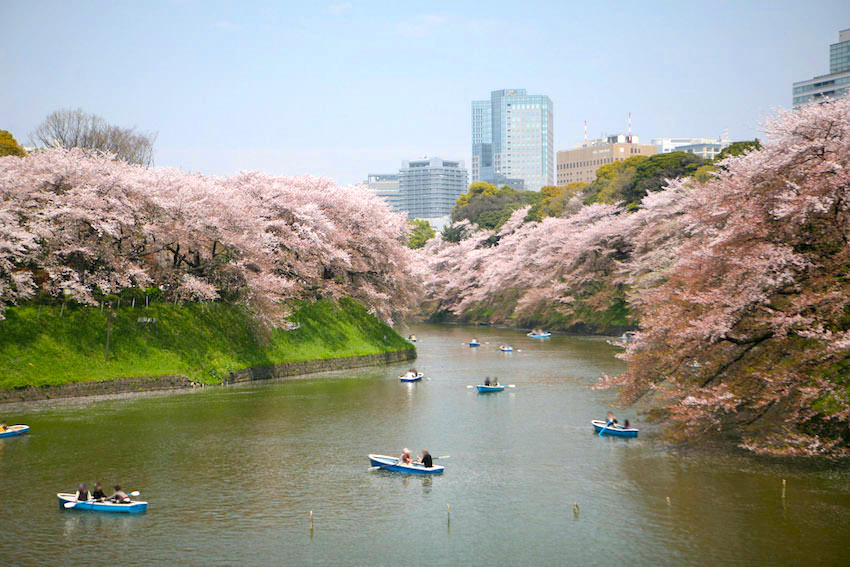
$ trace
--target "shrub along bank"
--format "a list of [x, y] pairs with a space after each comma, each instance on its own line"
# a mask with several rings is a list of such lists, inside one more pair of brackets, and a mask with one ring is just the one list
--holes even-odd
[[144, 376], [183, 375], [194, 381], [209, 384], [219, 383], [233, 371], [253, 367], [331, 358], [350, 357], [413, 349], [412, 345], [354, 300], [344, 299], [336, 303], [328, 300], [300, 304], [289, 319], [301, 325], [297, 330], [261, 329], [243, 308], [221, 302], [179, 305], [158, 303], [142, 308], [123, 307], [115, 310], [109, 327], [109, 360], [106, 359], [107, 313], [98, 308], [78, 306], [72, 307], [26, 305], [9, 308], [0, 324], [0, 390]]

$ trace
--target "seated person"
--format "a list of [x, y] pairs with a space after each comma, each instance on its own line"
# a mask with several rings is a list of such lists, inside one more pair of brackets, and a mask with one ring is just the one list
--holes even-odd
[[629, 429], [630, 427], [630, 423], [628, 419], [626, 419], [623, 426], [625, 429]]
[[111, 501], [117, 503], [129, 503], [131, 500], [129, 496], [121, 489], [120, 485], [114, 485], [114, 494], [110, 498]]
[[399, 463], [402, 464], [410, 464], [411, 462], [410, 450], [408, 448], [404, 448], [402, 455], [399, 458]]
[[618, 422], [613, 413], [614, 412], [608, 411], [606, 420], [608, 424], [617, 424]]
[[0, 421], [0, 432], [3, 432], [7, 430], [8, 429], [6, 421], [2, 421], [1, 423]]
[[101, 483], [96, 482], [94, 486], [94, 490], [91, 495], [91, 498], [97, 501], [102, 502], [106, 500], [106, 496], [102, 488]]
[[497, 386], [499, 385], [498, 378], [494, 376], [493, 380], [491, 381], [491, 385], [493, 386]]
[[417, 463], [422, 464], [426, 468], [433, 468], [433, 462], [432, 457], [427, 450], [422, 450], [422, 455], [417, 461]]
[[488, 376], [485, 378], [484, 385], [487, 386], [491, 385], [491, 382], [489, 376]]
[[86, 501], [91, 500], [91, 493], [87, 489], [85, 483], [81, 483], [77, 492], [76, 493], [76, 501]]

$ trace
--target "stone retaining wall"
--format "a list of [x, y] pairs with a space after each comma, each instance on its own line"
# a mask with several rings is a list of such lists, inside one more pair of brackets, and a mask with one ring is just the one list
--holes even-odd
[[[0, 390], [0, 404], [5, 403], [51, 399], [93, 396], [122, 393], [171, 390], [181, 390], [194, 388], [202, 386], [181, 375], [166, 375], [162, 376], [127, 378], [93, 382], [79, 382], [53, 386], [31, 386], [9, 390]], [[225, 379], [224, 384], [237, 383], [278, 378], [345, 369], [391, 364], [416, 359], [416, 349], [405, 350], [369, 355], [287, 363], [270, 366], [248, 368], [234, 372]]]

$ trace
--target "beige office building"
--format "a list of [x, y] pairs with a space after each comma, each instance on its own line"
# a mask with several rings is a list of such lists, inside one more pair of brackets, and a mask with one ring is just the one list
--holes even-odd
[[637, 136], [632, 137], [631, 143], [626, 135], [617, 135], [598, 140], [584, 142], [574, 149], [557, 152], [557, 185], [561, 186], [576, 182], [584, 182], [589, 183], [595, 180], [597, 170], [600, 166], [617, 161], [622, 161], [636, 155], [642, 155], [647, 156], [657, 154], [658, 148], [654, 145], [641, 145]]

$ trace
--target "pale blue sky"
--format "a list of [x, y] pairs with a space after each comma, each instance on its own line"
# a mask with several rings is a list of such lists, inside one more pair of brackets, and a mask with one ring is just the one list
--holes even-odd
[[81, 107], [117, 124], [158, 132], [155, 163], [211, 174], [230, 174], [247, 168], [288, 175], [311, 173], [349, 184], [364, 179], [368, 172], [396, 172], [402, 159], [431, 156], [470, 160], [470, 102], [501, 88], [525, 88], [532, 94], [548, 94], [555, 104], [555, 149], [566, 149], [582, 139], [583, 120], [588, 120], [591, 136], [625, 130], [628, 111], [633, 113], [633, 132], [646, 142], [653, 137], [716, 137], [726, 128], [733, 139], [754, 138], [772, 108], [790, 106], [792, 82], [828, 72], [828, 47], [850, 23], [849, 1], [582, 2], [525, 0], [480, 2], [258, 2], [236, 1], [61, 2], [0, 0], [0, 129], [9, 129], [21, 142], [53, 109]]

